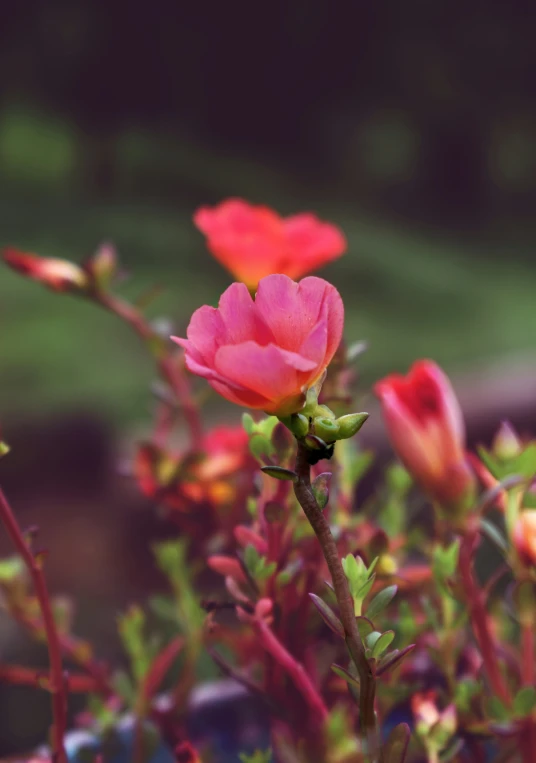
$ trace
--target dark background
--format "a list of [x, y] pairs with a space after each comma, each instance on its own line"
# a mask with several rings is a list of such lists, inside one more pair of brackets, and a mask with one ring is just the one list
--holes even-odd
[[[82, 260], [103, 240], [113, 240], [131, 277], [122, 289], [131, 299], [155, 283], [167, 286], [151, 315], [170, 317], [181, 332], [196, 306], [215, 301], [230, 279], [207, 254], [190, 218], [197, 206], [235, 196], [272, 205], [284, 215], [309, 209], [340, 225], [349, 238], [348, 255], [321, 272], [339, 287], [347, 305], [347, 340], [369, 339], [371, 348], [362, 362], [362, 388], [389, 370], [403, 370], [417, 357], [432, 356], [456, 378], [471, 425], [471, 439], [486, 439], [499, 419], [509, 415], [529, 429], [534, 405], [535, 288], [536, 108], [534, 99], [536, 6], [529, 2], [388, 2], [273, 0], [269, 3], [171, 2], [135, 3], [86, 0], [19, 1], [0, 8], [0, 241], [50, 256]], [[3, 437], [15, 447], [0, 471], [23, 524], [40, 523], [43, 542], [50, 550], [49, 573], [53, 587], [80, 596], [78, 630], [96, 637], [103, 653], [114, 653], [114, 611], [156, 583], [145, 548], [153, 509], [114, 473], [118, 457], [130, 453], [130, 439], [147, 431], [151, 413], [148, 385], [154, 373], [150, 362], [126, 327], [86, 303], [52, 294], [6, 270], [0, 270], [0, 419]], [[7, 724], [23, 743], [42, 737], [42, 726], [16, 731], [29, 695], [15, 691], [5, 700]], [[3, 617], [0, 630], [7, 658], [23, 659], [23, 647]], [[236, 417], [237, 411], [223, 405], [217, 416]]]

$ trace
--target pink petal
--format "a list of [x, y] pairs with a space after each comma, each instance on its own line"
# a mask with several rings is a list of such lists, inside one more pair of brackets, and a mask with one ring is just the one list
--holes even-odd
[[299, 285], [303, 305], [310, 304], [312, 310], [318, 295], [323, 294], [318, 310], [318, 318], [326, 317], [327, 323], [327, 344], [324, 364], [327, 368], [340, 344], [342, 338], [344, 325], [344, 307], [342, 299], [336, 288], [324, 280], [316, 277], [309, 277], [302, 280]]
[[225, 340], [220, 344], [238, 344], [250, 340], [254, 340], [261, 344], [267, 344], [273, 341], [273, 336], [260, 315], [246, 285], [242, 283], [233, 283], [221, 296], [218, 309], [224, 325]]
[[317, 324], [302, 344], [299, 350], [299, 354], [315, 362], [319, 367], [323, 367], [327, 349], [328, 331], [327, 319], [322, 319]]
[[311, 277], [305, 279], [298, 284], [283, 275], [272, 275], [260, 281], [256, 299], [256, 305], [262, 317], [273, 333], [276, 343], [285, 349], [297, 352], [317, 325], [318, 321], [325, 316], [327, 323], [327, 342], [324, 363], [328, 364], [341, 341], [344, 321], [344, 309], [341, 297], [335, 288], [322, 279]]
[[216, 354], [215, 369], [228, 380], [275, 401], [300, 393], [302, 386], [316, 368], [316, 363], [295, 353], [286, 351], [274, 345], [261, 346], [252, 341], [238, 345], [221, 347]]
[[270, 406], [271, 401], [265, 397], [250, 390], [237, 386], [233, 386], [226, 382], [222, 381], [213, 380], [209, 380], [210, 386], [220, 395], [229, 401], [241, 406], [266, 411]]
[[225, 338], [225, 330], [223, 321], [219, 312], [217, 309], [209, 306], [203, 306], [194, 312], [190, 321], [187, 331], [187, 338], [201, 355], [206, 363], [211, 364], [217, 349], [221, 343]]

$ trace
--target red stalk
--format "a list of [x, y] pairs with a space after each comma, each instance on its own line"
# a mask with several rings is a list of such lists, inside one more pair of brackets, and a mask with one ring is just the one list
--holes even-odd
[[306, 672], [302, 664], [296, 661], [294, 657], [290, 654], [277, 638], [265, 621], [259, 618], [255, 618], [253, 624], [260, 637], [263, 646], [280, 666], [286, 671], [310, 708], [315, 720], [322, 723], [326, 720], [328, 713], [327, 707]]
[[488, 614], [485, 607], [483, 593], [478, 586], [473, 573], [473, 566], [474, 556], [479, 540], [478, 531], [472, 530], [463, 535], [459, 558], [459, 567], [467, 602], [473, 632], [480, 649], [485, 669], [494, 692], [506, 706], [511, 706], [511, 697], [497, 660], [497, 646], [491, 632]]
[[52, 697], [53, 715], [54, 720], [53, 729], [53, 758], [58, 763], [67, 763], [67, 758], [63, 744], [63, 738], [66, 726], [67, 704], [67, 697], [62, 665], [60, 642], [53, 615], [52, 607], [41, 564], [36, 558], [24, 537], [11, 508], [2, 490], [0, 488], [0, 517], [13, 544], [24, 561], [31, 576], [42, 615], [49, 656], [50, 668], [50, 689]]

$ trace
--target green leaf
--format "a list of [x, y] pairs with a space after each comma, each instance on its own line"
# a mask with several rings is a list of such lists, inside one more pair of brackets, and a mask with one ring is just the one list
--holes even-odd
[[379, 592], [372, 600], [368, 606], [366, 612], [367, 617], [372, 620], [389, 605], [397, 593], [398, 587], [397, 585], [391, 585]]
[[494, 720], [503, 721], [508, 720], [509, 716], [509, 711], [497, 696], [492, 696], [487, 699], [486, 706], [487, 712]]
[[359, 690], [360, 685], [359, 678], [350, 674], [346, 669], [334, 663], [331, 666], [331, 670], [337, 675], [348, 683], [352, 685]]
[[366, 617], [362, 616], [358, 616], [356, 619], [358, 627], [359, 632], [362, 639], [365, 640], [370, 634], [374, 632], [374, 627], [371, 621]]
[[450, 761], [454, 761], [463, 748], [465, 744], [463, 739], [459, 738], [455, 738], [452, 744], [444, 751], [440, 754], [439, 759], [440, 763], [450, 763]]
[[372, 450], [363, 450], [352, 454], [352, 456], [349, 460], [347, 478], [350, 485], [355, 486], [364, 476], [371, 467], [376, 456]]
[[6, 443], [4, 441], [0, 441], [0, 458], [6, 455], [10, 452], [10, 446]]
[[115, 690], [128, 706], [132, 707], [135, 703], [136, 699], [136, 691], [131, 678], [125, 671], [120, 670], [115, 672], [113, 679], [113, 685]]
[[242, 416], [242, 425], [248, 435], [251, 436], [255, 429], [255, 422], [250, 413], [244, 412]]
[[256, 548], [252, 544], [248, 544], [245, 549], [244, 554], [244, 563], [248, 571], [252, 577], [255, 577], [260, 561], [260, 555]]
[[480, 518], [480, 528], [483, 535], [484, 535], [504, 554], [508, 554], [508, 546], [506, 540], [500, 530], [492, 523], [484, 518]]
[[405, 497], [413, 483], [413, 479], [407, 470], [397, 462], [391, 464], [386, 471], [386, 480], [389, 490], [397, 495], [397, 497]]
[[277, 562], [272, 562], [268, 563], [266, 557], [262, 556], [253, 545], [248, 544], [244, 552], [244, 563], [248, 571], [252, 578], [260, 582], [270, 577], [275, 571], [277, 567]]
[[383, 757], [384, 763], [404, 763], [406, 759], [406, 755], [411, 736], [410, 726], [405, 723], [401, 723], [393, 728], [384, 746], [383, 753]]
[[252, 436], [249, 442], [250, 453], [261, 463], [264, 463], [276, 452], [270, 440], [264, 435], [259, 433]]
[[528, 716], [536, 706], [536, 687], [529, 686], [521, 689], [517, 694], [514, 699], [513, 709], [515, 714], [521, 717]]
[[454, 701], [457, 709], [462, 712], [468, 712], [470, 708], [472, 699], [480, 693], [480, 686], [478, 682], [470, 677], [457, 681], [455, 688], [455, 694]]
[[161, 619], [166, 621], [177, 622], [177, 606], [175, 602], [172, 598], [164, 596], [156, 595], [149, 599], [149, 605], [153, 612]]
[[312, 489], [319, 508], [321, 511], [325, 508], [329, 499], [329, 489], [330, 481], [333, 473], [327, 472], [319, 474], [312, 484]]
[[269, 476], [279, 480], [296, 482], [298, 478], [296, 473], [294, 471], [278, 466], [261, 466], [261, 471]]
[[345, 558], [342, 559], [342, 566], [350, 585], [354, 587], [357, 590], [366, 580], [366, 569], [361, 557], [356, 558], [352, 554], [348, 554]]
[[127, 612], [119, 616], [118, 620], [119, 632], [123, 645], [130, 658], [132, 671], [137, 681], [141, 681], [146, 674], [151, 662], [152, 656], [150, 653], [145, 640], [144, 633], [146, 619], [143, 611], [138, 605], [132, 605]]
[[370, 579], [365, 582], [363, 586], [361, 586], [355, 595], [356, 598], [362, 601], [364, 600], [370, 591], [375, 581], [375, 574]]
[[279, 419], [275, 416], [269, 416], [256, 423], [256, 427], [257, 431], [263, 435], [269, 440], [271, 439], [273, 431], [279, 422]]
[[376, 672], [377, 676], [380, 676], [387, 672], [391, 671], [398, 667], [407, 656], [412, 653], [416, 646], [414, 643], [401, 650], [395, 649], [384, 655], [378, 664]]
[[0, 560], [0, 583], [11, 582], [25, 573], [25, 565], [21, 557], [17, 556], [11, 556]]
[[273, 575], [277, 567], [277, 563], [275, 561], [268, 563], [266, 557], [261, 557], [260, 563], [257, 569], [255, 577], [257, 581], [261, 582], [267, 579]]
[[365, 644], [368, 649], [372, 650], [377, 642], [380, 638], [382, 634], [378, 631], [374, 631], [367, 635], [365, 639]]
[[460, 542], [457, 538], [455, 541], [445, 548], [439, 545], [435, 547], [433, 555], [433, 571], [434, 575], [438, 580], [443, 581], [453, 576], [456, 571], [458, 564]]
[[377, 640], [374, 645], [372, 649], [372, 657], [378, 659], [383, 653], [389, 646], [395, 638], [395, 634], [393, 630], [388, 630], [381, 635]]
[[331, 630], [342, 638], [344, 638], [344, 629], [340, 621], [328, 604], [315, 594], [309, 592], [309, 596], [326, 624], [330, 627]]
[[159, 568], [173, 583], [182, 584], [184, 577], [187, 577], [187, 562], [186, 558], [187, 550], [187, 541], [183, 539], [177, 539], [154, 544], [152, 548]]

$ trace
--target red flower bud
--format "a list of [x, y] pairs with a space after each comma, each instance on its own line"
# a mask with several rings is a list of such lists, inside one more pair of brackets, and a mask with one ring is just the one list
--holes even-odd
[[461, 503], [472, 491], [474, 484], [474, 476], [468, 465], [465, 455], [465, 429], [461, 410], [449, 380], [440, 368], [433, 362], [424, 360], [415, 363], [407, 376], [392, 375], [377, 383], [375, 391], [381, 401], [383, 413], [392, 445], [407, 469], [429, 495], [440, 503], [448, 506]]
[[65, 260], [40, 257], [36, 255], [23, 252], [13, 248], [4, 251], [3, 258], [8, 266], [26, 276], [43, 284], [52, 290], [61, 292], [72, 291], [83, 291], [89, 286], [89, 279], [87, 273], [80, 267], [75, 264]]

